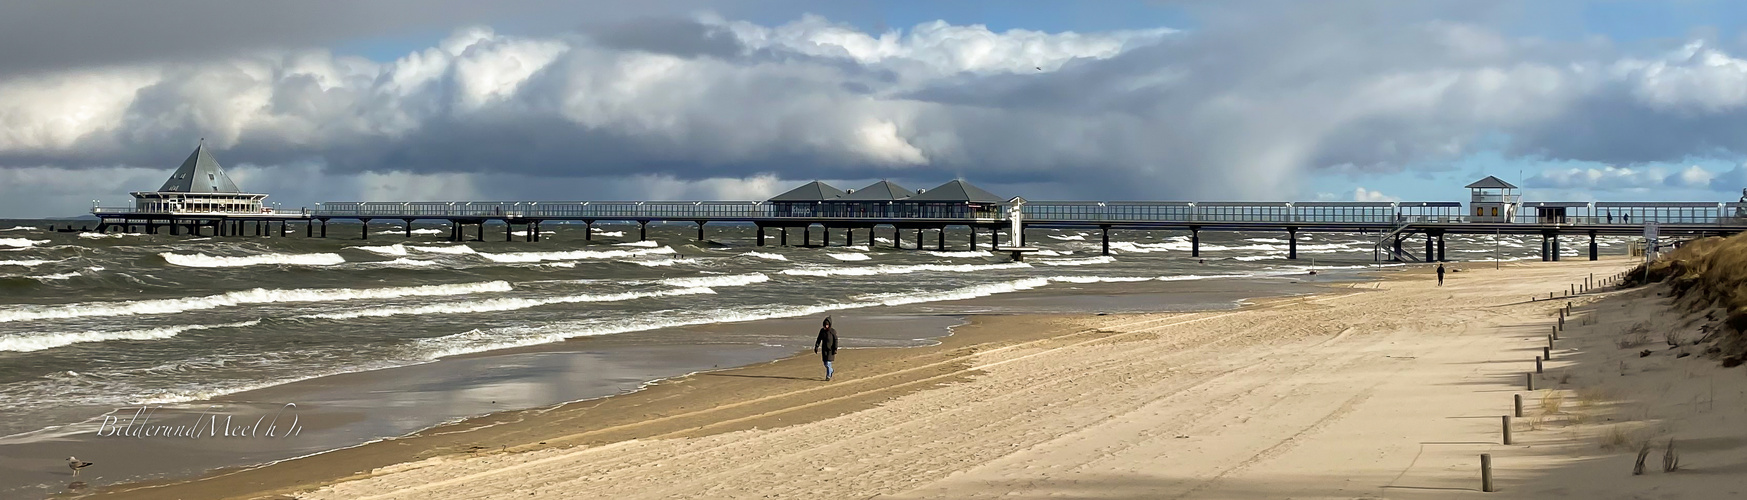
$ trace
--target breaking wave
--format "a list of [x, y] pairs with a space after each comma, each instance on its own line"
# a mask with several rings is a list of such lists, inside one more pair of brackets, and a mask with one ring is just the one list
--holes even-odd
[[943, 265], [941, 264], [905, 265], [889, 265], [858, 267], [812, 267], [783, 270], [781, 274], [805, 276], [863, 276], [893, 274], [906, 274], [920, 272], [973, 272], [987, 270], [1030, 268], [1029, 264], [1018, 262], [1013, 263]]
[[93, 302], [48, 306], [24, 306], [0, 309], [0, 322], [7, 322], [101, 316], [150, 315], [219, 308], [247, 304], [295, 302], [319, 302], [382, 299], [415, 296], [441, 296], [510, 291], [512, 286], [504, 281], [366, 289], [337, 288], [333, 289], [253, 289], [199, 297], [113, 302]]
[[212, 325], [186, 325], [145, 329], [114, 331], [103, 331], [61, 332], [36, 335], [21, 335], [0, 337], [0, 351], [28, 352], [53, 348], [79, 343], [119, 340], [155, 340], [171, 338], [185, 331], [224, 328], [235, 328], [253, 326], [260, 323], [260, 319], [246, 322]]
[[344, 259], [337, 254], [329, 253], [295, 254], [279, 254], [275, 253], [236, 257], [222, 256], [213, 256], [201, 253], [189, 255], [166, 252], [158, 254], [170, 264], [188, 267], [204, 267], [208, 268], [225, 267], [238, 267], [258, 265], [334, 265], [344, 263]]
[[716, 293], [709, 287], [688, 288], [647, 292], [630, 292], [610, 294], [590, 294], [537, 298], [503, 298], [479, 300], [459, 303], [444, 303], [413, 306], [385, 307], [344, 312], [307, 315], [300, 317], [318, 319], [349, 319], [367, 317], [380, 317], [404, 315], [450, 314], [507, 311], [557, 304], [589, 302], [617, 302], [642, 298]]

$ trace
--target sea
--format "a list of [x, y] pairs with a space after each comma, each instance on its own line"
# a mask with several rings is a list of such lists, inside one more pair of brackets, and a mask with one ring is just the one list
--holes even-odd
[[[629, 334], [701, 325], [939, 303], [1096, 283], [1124, 284], [1244, 280], [1261, 283], [1318, 273], [1353, 274], [1399, 265], [1373, 262], [1378, 234], [1300, 233], [1297, 260], [1287, 260], [1285, 233], [1202, 231], [1201, 258], [1190, 258], [1189, 234], [1182, 231], [1113, 231], [1109, 256], [1101, 255], [1098, 231], [1032, 229], [1027, 244], [1040, 250], [1021, 262], [987, 251], [987, 233], [971, 251], [968, 231], [948, 230], [945, 252], [930, 231], [918, 251], [912, 231], [893, 249], [890, 229], [881, 229], [870, 246], [865, 228], [847, 243], [842, 229], [832, 231], [830, 247], [778, 246], [774, 230], [760, 247], [752, 225], [710, 225], [702, 242], [692, 224], [651, 224], [643, 241], [635, 225], [595, 224], [589, 238], [584, 225], [546, 223], [539, 242], [525, 242], [526, 234], [489, 226], [483, 241], [450, 242], [446, 225], [415, 225], [409, 238], [405, 228], [379, 222], [368, 227], [331, 222], [327, 237], [210, 237], [49, 231], [67, 221], [0, 221], [0, 413], [0, 449], [10, 442], [41, 442], [47, 432], [141, 406], [186, 404], [313, 378], [431, 363], [435, 360], [588, 337], [643, 339]], [[1447, 236], [1447, 256], [1461, 265], [1539, 259], [1539, 242], [1534, 236]], [[700, 349], [773, 345], [774, 339], [745, 335], [694, 344]], [[1581, 258], [1587, 243], [1572, 239], [1564, 244], [1565, 258]], [[1603, 253], [1624, 253], [1625, 238], [1602, 238]], [[774, 359], [794, 352], [792, 346], [755, 355]], [[1417, 254], [1425, 247], [1421, 238], [1403, 245]], [[792, 229], [789, 242], [799, 245], [802, 232]], [[28, 485], [0, 485], [1, 492]]]

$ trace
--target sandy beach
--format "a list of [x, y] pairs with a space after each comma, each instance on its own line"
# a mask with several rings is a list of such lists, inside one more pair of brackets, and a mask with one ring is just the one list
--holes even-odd
[[[1605, 292], [1552, 301], [1528, 299], [1626, 269], [1630, 260], [1463, 266], [1440, 288], [1429, 268], [1408, 268], [1381, 281], [1336, 285], [1319, 295], [1259, 300], [1240, 310], [1174, 314], [979, 316], [938, 347], [846, 351], [837, 381], [822, 383], [815, 358], [807, 357], [672, 380], [641, 392], [548, 411], [509, 413], [377, 446], [367, 446], [190, 483], [116, 492], [120, 497], [475, 498], [993, 498], [1437, 498], [1480, 492], [1479, 454], [1491, 453], [1499, 496], [1592, 498], [1623, 491], [1599, 478], [1623, 476], [1631, 489], [1681, 483], [1709, 492], [1717, 480], [1740, 483], [1739, 474], [1703, 476], [1701, 471], [1727, 472], [1715, 456], [1729, 441], [1693, 442], [1682, 474], [1630, 477], [1635, 444], [1702, 429], [1685, 421], [1726, 416], [1642, 399], [1690, 400], [1668, 377], [1701, 379], [1718, 365], [1699, 356], [1646, 357], [1623, 376], [1613, 358], [1629, 354], [1614, 346], [1613, 323], [1660, 315], [1653, 291]], [[1534, 393], [1523, 389], [1524, 379], [1567, 301], [1578, 311], [1601, 304], [1625, 304], [1621, 311], [1581, 325], [1574, 319]], [[1511, 413], [1514, 394], [1523, 394], [1532, 415], [1514, 421], [1515, 443], [1500, 444], [1500, 417]], [[1738, 382], [1702, 403], [1725, 409], [1744, 402]], [[1633, 430], [1623, 443], [1603, 443], [1627, 419]], [[1568, 392], [1571, 403], [1560, 409], [1541, 402]]]

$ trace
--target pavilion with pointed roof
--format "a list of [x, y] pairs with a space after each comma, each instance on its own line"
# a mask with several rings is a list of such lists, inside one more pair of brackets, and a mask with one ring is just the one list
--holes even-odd
[[820, 181], [813, 181], [771, 198], [766, 202], [773, 207], [773, 213], [786, 217], [803, 217], [819, 215], [823, 202], [836, 199], [845, 196], [846, 192]]
[[886, 180], [882, 180], [857, 190], [853, 190], [845, 195], [829, 202], [831, 215], [841, 217], [892, 217], [895, 212], [894, 203], [916, 195], [916, 192]]
[[908, 208], [907, 213], [911, 216], [948, 218], [953, 217], [1000, 218], [1000, 206], [1008, 200], [962, 180], [954, 179], [934, 188], [922, 191], [902, 201]]
[[265, 208], [263, 200], [269, 195], [243, 192], [226, 174], [221, 166], [205, 147], [203, 140], [157, 191], [145, 192], [131, 192], [135, 204], [134, 208], [138, 213], [190, 214], [260, 214], [271, 213], [270, 209]]

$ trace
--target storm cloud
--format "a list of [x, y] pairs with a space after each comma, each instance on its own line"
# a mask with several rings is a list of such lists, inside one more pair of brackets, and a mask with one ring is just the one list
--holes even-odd
[[[757, 198], [801, 180], [900, 180], [921, 188], [955, 176], [1029, 198], [1256, 199], [1305, 197], [1307, 175], [1390, 173], [1456, 159], [1490, 147], [1512, 156], [1622, 164], [1738, 155], [1747, 150], [1747, 62], [1713, 40], [1697, 39], [1628, 48], [1600, 39], [1556, 41], [1511, 35], [1498, 27], [1510, 4], [1468, 3], [1441, 9], [1373, 2], [1194, 4], [1203, 21], [1192, 30], [1158, 29], [1078, 33], [1007, 30], [934, 22], [875, 34], [815, 15], [771, 27], [715, 14], [627, 16], [542, 35], [507, 35], [483, 25], [461, 27], [431, 46], [382, 62], [318, 49], [328, 38], [283, 37], [192, 57], [139, 57], [60, 67], [31, 63], [0, 78], [0, 167], [20, 179], [60, 170], [72, 176], [172, 167], [203, 137], [247, 187], [293, 204], [344, 198]], [[1705, 185], [1713, 179], [1690, 173], [1617, 182]], [[1541, 180], [1562, 186], [1622, 177], [1585, 173]], [[91, 196], [121, 196], [108, 184], [60, 204], [74, 211]], [[365, 28], [334, 28], [336, 38]]]

